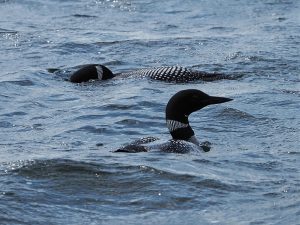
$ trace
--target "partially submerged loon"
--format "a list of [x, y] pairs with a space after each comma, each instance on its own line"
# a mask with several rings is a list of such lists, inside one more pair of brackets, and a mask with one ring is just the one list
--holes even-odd
[[222, 97], [210, 96], [203, 92], [199, 90], [195, 89], [188, 89], [180, 91], [173, 96], [169, 101], [166, 107], [166, 123], [170, 133], [173, 139], [167, 142], [167, 143], [155, 145], [154, 141], [156, 141], [159, 139], [153, 137], [145, 138], [136, 141], [130, 144], [115, 151], [116, 152], [129, 152], [127, 153], [146, 152], [152, 149], [158, 149], [165, 152], [169, 152], [184, 153], [191, 151], [196, 148], [205, 151], [209, 151], [210, 147], [200, 143], [195, 136], [194, 132], [189, 123], [188, 116], [192, 113], [212, 104], [217, 104], [227, 102], [233, 99]]
[[111, 79], [117, 77], [128, 77], [132, 76], [147, 77], [151, 79], [164, 81], [171, 82], [176, 82], [181, 83], [198, 80], [209, 81], [217, 80], [222, 79], [229, 79], [229, 78], [219, 73], [210, 73], [192, 70], [184, 67], [176, 66], [160, 67], [156, 68], [140, 69], [128, 72], [119, 73], [115, 74], [105, 66], [100, 64], [89, 64], [91, 65], [86, 65], [74, 72], [70, 77], [69, 81], [76, 83], [86, 82], [92, 80], [104, 80]]

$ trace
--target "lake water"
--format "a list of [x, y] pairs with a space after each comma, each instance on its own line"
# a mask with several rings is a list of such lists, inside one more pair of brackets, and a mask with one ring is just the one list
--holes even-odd
[[[231, 0], [226, 1], [194, 0], [181, 1], [177, 0], [78, 0], [74, 1], [52, 0], [0, 0], [0, 181], [0, 224], [203, 224], [300, 224], [300, 150], [299, 146], [300, 44], [300, 0], [273, 0], [253, 1]], [[155, 136], [167, 140], [171, 137], [166, 127], [164, 110], [169, 98], [178, 91], [189, 88], [199, 89], [209, 94], [233, 98], [234, 101], [205, 108], [190, 115], [190, 122], [199, 140], [212, 142], [212, 151], [205, 153], [177, 154], [154, 152], [134, 154], [115, 153], [111, 151], [140, 137]], [[72, 84], [47, 72], [48, 68], [68, 68], [87, 63], [102, 63], [115, 72], [148, 67], [178, 65], [210, 72], [214, 71], [237, 77], [238, 79], [178, 84], [132, 78], [82, 84]]]

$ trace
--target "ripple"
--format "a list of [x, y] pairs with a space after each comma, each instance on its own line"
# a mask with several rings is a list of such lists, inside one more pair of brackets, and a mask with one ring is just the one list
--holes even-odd
[[277, 90], [284, 93], [289, 94], [300, 96], [300, 91], [296, 90], [291, 90], [283, 89], [279, 89], [281, 90]]
[[133, 119], [124, 119], [119, 121], [115, 123], [118, 124], [125, 125], [129, 125], [133, 126], [132, 125], [136, 126], [140, 126], [141, 123], [143, 123], [143, 121], [141, 121]]
[[[14, 35], [18, 34], [18, 32], [13, 30], [9, 30], [1, 28], [0, 29], [0, 35], [5, 34], [10, 34]], [[3, 2], [8, 2], [6, 1], [5, 1]], [[1, 0], [0, 2], [1, 4]]]
[[209, 189], [217, 190], [230, 191], [241, 191], [242, 187], [237, 185], [230, 184], [223, 182], [219, 181], [221, 180], [209, 179], [203, 179], [203, 180], [195, 182], [192, 183], [198, 187], [196, 188], [205, 189]]
[[67, 42], [56, 46], [55, 49], [56, 52], [62, 55], [69, 53], [71, 50], [71, 52], [76, 51], [76, 53], [89, 53], [97, 51], [94, 44], [81, 43], [73, 42]]
[[94, 176], [108, 174], [111, 172], [105, 171], [100, 171], [98, 164], [87, 163], [64, 159], [53, 159], [51, 160], [29, 160], [13, 162], [6, 165], [10, 170], [11, 172], [19, 174], [19, 175], [28, 176], [32, 178], [36, 178], [41, 179], [47, 177], [49, 178], [54, 177], [60, 177], [66, 174], [72, 174], [76, 175], [85, 174], [91, 174]]
[[246, 119], [250, 120], [257, 119], [254, 116], [248, 113], [241, 111], [237, 109], [231, 108], [224, 108], [221, 112], [220, 114], [219, 112], [219, 116], [225, 116], [226, 118], [239, 119]]
[[4, 81], [0, 82], [0, 84], [12, 84], [20, 86], [34, 86], [35, 84], [33, 81], [29, 80], [17, 80], [13, 81]]
[[226, 56], [225, 60], [229, 61], [236, 60], [241, 60], [241, 63], [250, 62], [260, 62], [273, 63], [277, 62], [277, 60], [272, 58], [265, 58], [267, 57], [260, 55], [262, 54], [270, 57], [271, 53], [265, 52], [261, 52], [257, 55], [249, 55], [243, 53], [243, 52], [237, 51], [239, 52], [234, 52]]
[[7, 117], [22, 116], [29, 114], [28, 113], [20, 111], [14, 111], [16, 112], [7, 113], [0, 115], [3, 116]]
[[131, 105], [119, 104], [106, 104], [108, 105], [104, 105], [100, 108], [103, 108], [101, 109], [107, 111], [122, 110], [127, 110], [132, 109], [136, 107], [135, 105]]
[[238, 29], [233, 27], [227, 27], [217, 26], [215, 27], [210, 28], [210, 30], [222, 32], [232, 32]]
[[96, 120], [104, 118], [104, 116], [102, 115], [96, 114], [98, 115], [89, 114], [87, 115], [82, 115], [75, 118], [75, 120], [86, 120], [88, 121], [96, 119]]
[[100, 46], [108, 46], [118, 44], [129, 42], [129, 40], [118, 40], [116, 41], [102, 41], [96, 42], [93, 44]]
[[56, 94], [49, 96], [50, 97], [46, 100], [49, 102], [70, 102], [79, 100], [79, 98], [77, 97], [69, 97], [64, 94]]
[[74, 14], [71, 16], [79, 18], [97, 18], [97, 16], [88, 15], [84, 14]]
[[80, 132], [84, 131], [84, 132], [97, 134], [101, 134], [103, 133], [107, 134], [111, 133], [109, 131], [110, 129], [104, 127], [100, 128], [97, 128], [93, 126], [87, 125], [85, 126], [83, 126], [79, 128], [67, 131], [67, 133]]
[[[61, 177], [69, 177], [68, 180], [73, 179], [73, 182], [80, 184], [82, 179], [89, 183], [101, 182], [96, 178], [105, 178], [106, 182], [115, 183], [114, 187], [119, 189], [118, 185], [126, 186], [126, 188], [132, 185], [133, 181], [136, 184], [145, 186], [154, 182], [164, 182], [168, 180], [169, 183], [175, 182], [176, 183], [189, 183], [200, 189], [207, 189], [231, 191], [237, 191], [239, 190], [238, 186], [213, 179], [205, 179], [189, 174], [180, 174], [173, 172], [166, 171], [149, 166], [141, 165], [131, 165], [116, 163], [112, 163], [106, 164], [103, 162], [94, 163], [81, 161], [77, 161], [65, 159], [53, 159], [49, 160], [27, 160], [1, 164], [7, 168], [8, 173], [14, 173], [19, 175], [37, 179], [49, 178], [49, 179]], [[85, 175], [86, 176], [91, 177], [87, 181]], [[103, 182], [101, 185], [105, 185]]]
[[135, 7], [132, 3], [131, 1], [125, 0], [119, 1], [121, 0], [97, 0], [95, 1], [96, 5], [101, 5], [108, 8], [116, 8], [122, 11], [135, 11]]
[[7, 121], [0, 121], [0, 127], [3, 128], [10, 128], [15, 126], [11, 123]]
[[235, 164], [241, 166], [258, 170], [259, 171], [263, 170], [264, 171], [280, 171], [281, 169], [282, 163], [277, 161], [259, 162], [253, 162], [239, 161], [235, 161]]

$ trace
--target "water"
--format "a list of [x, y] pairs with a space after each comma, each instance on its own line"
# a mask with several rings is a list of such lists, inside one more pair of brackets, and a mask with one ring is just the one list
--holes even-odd
[[[299, 125], [300, 18], [299, 1], [279, 0], [249, 1], [233, 0], [225, 1], [193, 0], [181, 1], [79, 0], [75, 1], [47, 0], [1, 0], [0, 5], [0, 102], [0, 144], [1, 148], [0, 171], [0, 224], [256, 224], [300, 224]], [[169, 98], [177, 91], [189, 88], [197, 88], [209, 94], [234, 98], [232, 102], [208, 107], [191, 115], [190, 121], [199, 140], [212, 142], [212, 151], [201, 154], [170, 154], [162, 153], [118, 154], [111, 152], [126, 143], [145, 136], [158, 136], [166, 140], [170, 138], [164, 120], [164, 108]], [[75, 85], [48, 73], [46, 68], [67, 68], [86, 63], [103, 63], [115, 72], [154, 66], [179, 65], [206, 71], [215, 71], [239, 77], [235, 80], [224, 80], [213, 82], [197, 82], [186, 84], [171, 84], [143, 79], [124, 79]]]

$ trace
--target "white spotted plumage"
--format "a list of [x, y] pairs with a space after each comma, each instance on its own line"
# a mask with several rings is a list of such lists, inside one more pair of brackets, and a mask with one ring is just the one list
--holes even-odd
[[193, 75], [192, 77], [193, 72], [190, 70], [186, 68], [178, 66], [168, 66], [164, 67], [152, 68], [146, 69], [142, 69], [130, 72], [125, 72], [120, 75], [128, 77], [129, 76], [135, 76], [148, 77], [155, 80], [160, 80], [174, 82], [183, 82], [190, 81], [195, 79]]
[[124, 77], [129, 77], [134, 76], [143, 77], [147, 77], [151, 79], [164, 81], [171, 82], [186, 82], [198, 80], [202, 80], [209, 81], [217, 79], [221, 79], [225, 76], [218, 74], [215, 75], [211, 73], [207, 73], [199, 71], [195, 71], [184, 67], [176, 66], [166, 66], [164, 67], [149, 68], [134, 70], [136, 71], [125, 72], [118, 74]]

